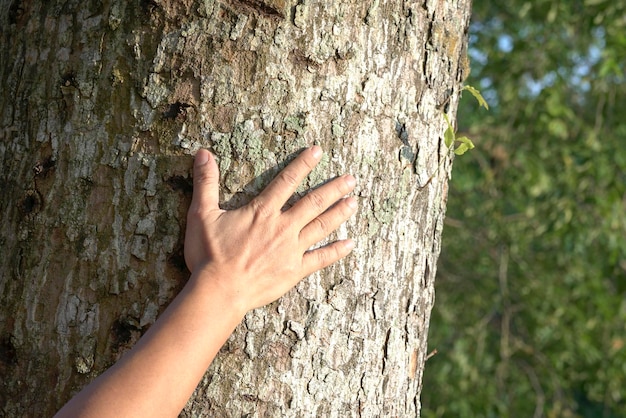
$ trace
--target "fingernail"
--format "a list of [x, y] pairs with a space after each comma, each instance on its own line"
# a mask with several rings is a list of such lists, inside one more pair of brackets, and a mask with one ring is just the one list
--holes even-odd
[[201, 166], [205, 164], [209, 161], [210, 155], [209, 151], [204, 149], [200, 149], [197, 153], [195, 157], [195, 165], [197, 166]]
[[322, 154], [322, 148], [316, 145], [312, 147], [311, 146], [312, 155], [316, 158], [320, 158]]
[[356, 185], [356, 179], [351, 175], [346, 175], [345, 178], [345, 180], [348, 186], [353, 187]]
[[350, 208], [354, 210], [355, 209], [358, 207], [358, 204], [355, 198], [350, 197], [346, 199], [346, 202]]
[[349, 239], [344, 241], [344, 245], [347, 250], [350, 251], [355, 248], [355, 242], [351, 239]]

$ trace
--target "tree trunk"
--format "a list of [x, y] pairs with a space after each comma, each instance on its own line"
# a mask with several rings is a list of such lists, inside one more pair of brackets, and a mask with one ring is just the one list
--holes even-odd
[[428, 323], [434, 298], [433, 288], [452, 156], [443, 143], [444, 111], [455, 114], [462, 79], [467, 75], [466, 50], [470, 0], [372, 1], [353, 0], [0, 0], [0, 92], [3, 104], [0, 115], [1, 202], [0, 335], [1, 414], [8, 417], [50, 416], [71, 396], [120, 357], [141, 336], [187, 280], [182, 247], [186, 209], [190, 201], [192, 156], [201, 146], [213, 150], [220, 164], [225, 209], [244, 205], [300, 148], [319, 143], [327, 154], [306, 181], [309, 188], [334, 175], [349, 172], [358, 177], [359, 212], [337, 235], [354, 237], [358, 245], [350, 257], [306, 279], [276, 303], [249, 313], [219, 354], [181, 415], [187, 417], [418, 416], [421, 379], [426, 357]]

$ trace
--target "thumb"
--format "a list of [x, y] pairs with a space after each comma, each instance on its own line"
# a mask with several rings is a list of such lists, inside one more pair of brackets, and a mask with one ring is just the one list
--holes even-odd
[[219, 209], [219, 170], [216, 162], [212, 154], [207, 149], [200, 149], [195, 156], [193, 171], [193, 193], [190, 211], [201, 212]]

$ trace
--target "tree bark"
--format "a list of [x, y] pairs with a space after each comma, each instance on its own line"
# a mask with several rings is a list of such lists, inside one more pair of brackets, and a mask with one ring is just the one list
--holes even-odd
[[220, 164], [223, 208], [239, 207], [259, 192], [300, 148], [319, 143], [326, 153], [320, 166], [308, 177], [305, 187], [314, 187], [327, 178], [346, 172], [356, 175], [359, 212], [337, 235], [354, 237], [358, 245], [350, 257], [306, 279], [275, 304], [250, 312], [217, 356], [181, 417], [419, 416], [421, 380], [427, 352], [427, 328], [434, 297], [433, 287], [452, 159], [443, 142], [444, 111], [454, 115], [467, 66], [466, 53], [470, 0], [390, 1], [322, 0], [0, 0], [0, 92], [3, 104], [0, 115], [1, 202], [0, 335], [1, 414], [6, 417], [50, 416], [70, 397], [123, 354], [152, 323], [188, 278], [182, 254], [185, 215], [192, 191], [191, 172], [192, 156], [201, 146], [213, 150]]

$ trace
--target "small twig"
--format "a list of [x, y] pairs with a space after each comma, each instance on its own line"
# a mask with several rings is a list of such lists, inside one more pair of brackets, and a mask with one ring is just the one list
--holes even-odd
[[438, 354], [438, 350], [437, 349], [433, 349], [429, 354], [427, 354], [425, 361], [427, 361], [431, 358], [437, 354]]

